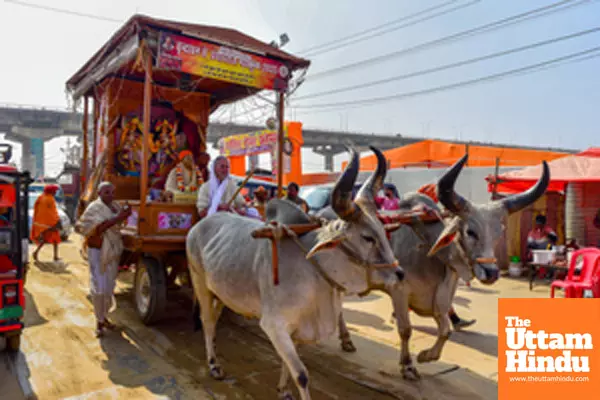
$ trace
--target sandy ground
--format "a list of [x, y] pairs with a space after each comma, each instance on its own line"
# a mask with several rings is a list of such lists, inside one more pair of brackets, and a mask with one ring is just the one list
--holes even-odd
[[[118, 307], [113, 318], [120, 328], [101, 340], [94, 338], [94, 317], [88, 295], [88, 265], [80, 259], [76, 236], [72, 242], [61, 245], [61, 253], [67, 264], [63, 268], [48, 262], [31, 266], [26, 285], [27, 308], [21, 352], [16, 355], [0, 354], [0, 398], [9, 400], [26, 398], [55, 399], [275, 399], [280, 367], [279, 358], [256, 324], [231, 314], [224, 315], [218, 328], [217, 351], [228, 378], [218, 383], [207, 376], [202, 332], [192, 332], [191, 305], [184, 293], [170, 293], [169, 317], [151, 328], [141, 324], [133, 308], [129, 273], [120, 274], [117, 293]], [[405, 383], [399, 376], [399, 339], [391, 319], [391, 303], [384, 294], [375, 293], [365, 298], [346, 298], [345, 316], [359, 352], [352, 354], [342, 353], [337, 337], [317, 346], [301, 348], [300, 353], [309, 371], [313, 399], [440, 399], [497, 399], [497, 297], [548, 297], [548, 286], [540, 285], [530, 292], [526, 281], [504, 278], [491, 288], [474, 283], [472, 288], [460, 287], [455, 304], [458, 313], [465, 318], [477, 318], [477, 324], [467, 331], [454, 333], [446, 346], [439, 362], [417, 365], [424, 379], [419, 383]], [[435, 342], [435, 325], [433, 321], [412, 315], [414, 330], [411, 347], [413, 355]], [[42, 260], [50, 260], [50, 249], [44, 249], [41, 256]]]

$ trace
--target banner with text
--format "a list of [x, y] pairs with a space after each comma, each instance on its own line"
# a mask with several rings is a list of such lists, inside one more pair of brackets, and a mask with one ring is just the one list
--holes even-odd
[[248, 53], [228, 47], [209, 43], [197, 39], [169, 33], [161, 32], [157, 64], [158, 68], [178, 71], [195, 75], [261, 89], [268, 89], [280, 91], [286, 90], [290, 76], [290, 70], [283, 62]]
[[600, 355], [595, 347], [596, 341], [600, 340], [600, 299], [552, 298], [500, 298], [498, 302], [498, 380], [499, 400], [516, 400], [537, 398], [550, 400], [570, 398], [592, 399], [600, 395]]
[[[221, 155], [228, 157], [233, 156], [248, 156], [268, 152], [275, 148], [276, 149], [278, 132], [274, 130], [262, 130], [254, 132], [235, 135], [222, 138], [219, 140], [218, 145]], [[284, 136], [287, 137], [287, 126], [284, 130]]]

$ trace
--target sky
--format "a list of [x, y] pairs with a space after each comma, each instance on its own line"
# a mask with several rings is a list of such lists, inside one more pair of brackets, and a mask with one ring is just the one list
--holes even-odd
[[[0, 65], [0, 103], [25, 104], [52, 107], [66, 107], [65, 83], [109, 38], [135, 12], [159, 18], [231, 27], [269, 43], [285, 31], [290, 39], [284, 50], [311, 59], [306, 81], [291, 97], [286, 118], [302, 121], [305, 127], [416, 137], [488, 141], [498, 143], [547, 146], [581, 149], [600, 144], [598, 108], [600, 101], [600, 57], [494, 81], [418, 96], [412, 96], [351, 108], [345, 107], [329, 110], [318, 105], [416, 92], [500, 73], [600, 46], [600, 32], [457, 68], [351, 91], [301, 100], [296, 97], [406, 74], [566, 35], [600, 26], [600, 1], [571, 1], [582, 5], [546, 16], [415, 52], [312, 79], [311, 75], [411, 47], [557, 2], [553, 0], [492, 1], [459, 0], [443, 9], [464, 5], [460, 10], [324, 53], [312, 55], [303, 50], [443, 4], [448, 0], [374, 0], [370, 1], [348, 0], [221, 0], [217, 1], [95, 0], [25, 0], [29, 2], [119, 20], [114, 22], [30, 8], [10, 0], [0, 1], [3, 61]], [[65, 144], [65, 138], [46, 143], [47, 173], [59, 172], [63, 157], [57, 148]], [[311, 171], [322, 170], [323, 159], [306, 149], [303, 153], [304, 170]], [[261, 123], [269, 115], [268, 111], [247, 116], [239, 122]], [[216, 113], [221, 120], [231, 119], [235, 112], [228, 109]], [[346, 154], [335, 158], [335, 166], [338, 171]], [[240, 107], [258, 103], [253, 99]]]

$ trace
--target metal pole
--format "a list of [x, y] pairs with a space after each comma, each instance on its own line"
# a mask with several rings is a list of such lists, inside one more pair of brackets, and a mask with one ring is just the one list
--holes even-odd
[[284, 103], [285, 95], [283, 91], [278, 94], [277, 110], [278, 122], [278, 129], [277, 152], [277, 176], [278, 194], [278, 198], [283, 198], [283, 173], [284, 175], [283, 166], [283, 154], [284, 132]]
[[496, 156], [495, 164], [494, 181], [492, 195], [492, 200], [496, 200], [498, 198], [497, 191], [498, 182], [499, 170], [500, 158]]

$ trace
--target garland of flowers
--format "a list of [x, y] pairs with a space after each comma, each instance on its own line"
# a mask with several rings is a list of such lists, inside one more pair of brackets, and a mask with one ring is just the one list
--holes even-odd
[[[180, 163], [176, 168], [176, 175], [177, 185], [180, 192], [185, 192], [185, 187], [183, 174], [183, 170]], [[192, 183], [189, 189], [190, 192], [194, 192], [197, 191], [198, 187], [203, 184], [202, 174], [198, 166], [195, 166], [195, 170], [196, 180], [197, 184]]]

